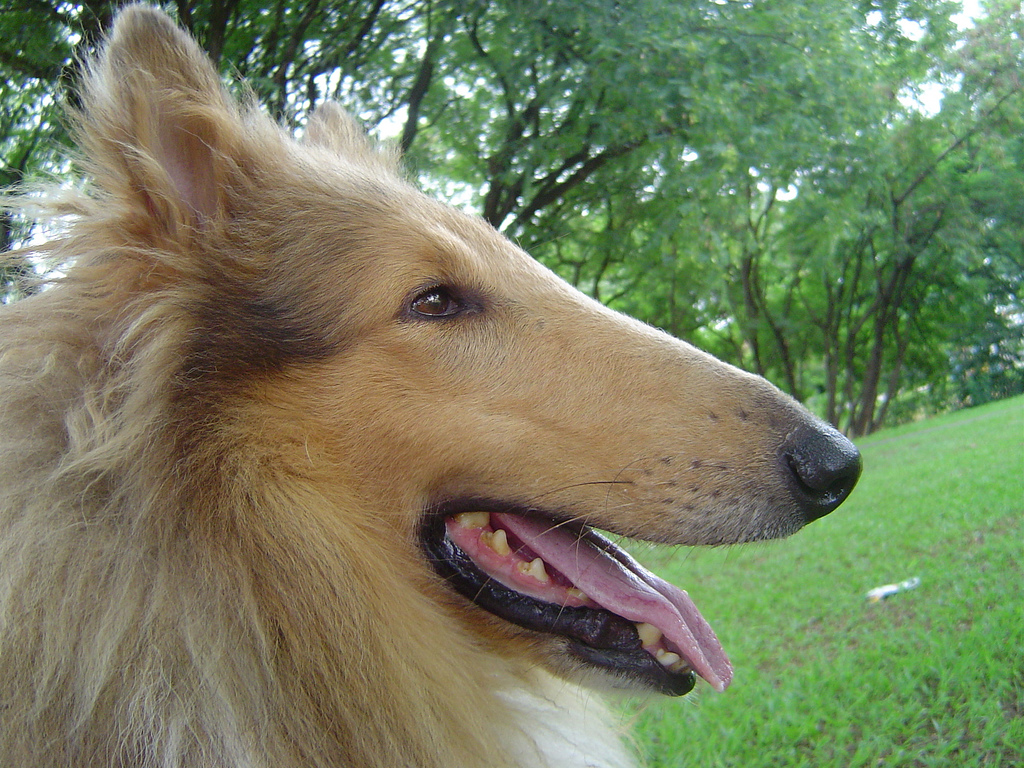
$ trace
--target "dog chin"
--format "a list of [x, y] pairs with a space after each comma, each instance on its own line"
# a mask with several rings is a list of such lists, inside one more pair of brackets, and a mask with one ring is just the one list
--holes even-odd
[[570, 644], [557, 639], [549, 640], [545, 639], [546, 652], [543, 661], [546, 669], [557, 677], [601, 694], [635, 697], [641, 698], [658, 695], [683, 696], [690, 692], [696, 685], [697, 676], [691, 670], [675, 675], [676, 679], [668, 685], [656, 685], [647, 677], [626, 671], [597, 666], [580, 658]]

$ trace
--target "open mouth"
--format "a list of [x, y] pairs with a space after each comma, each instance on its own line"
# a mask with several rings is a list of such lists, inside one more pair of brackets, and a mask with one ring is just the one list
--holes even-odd
[[697, 674], [720, 692], [731, 682], [732, 668], [717, 638], [686, 593], [648, 571], [618, 546], [587, 526], [530, 513], [473, 511], [429, 515], [423, 533], [424, 546], [435, 569], [463, 596], [502, 619], [530, 630], [566, 638], [569, 651], [581, 661], [666, 695], [682, 695], [692, 690]]

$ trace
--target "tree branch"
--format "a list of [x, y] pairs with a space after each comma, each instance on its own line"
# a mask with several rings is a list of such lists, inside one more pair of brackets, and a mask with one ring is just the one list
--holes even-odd
[[918, 174], [915, 178], [901, 194], [893, 198], [893, 202], [897, 207], [902, 205], [913, 193], [936, 169], [949, 155], [955, 151], [965, 142], [981, 130], [985, 120], [997, 112], [1005, 102], [1020, 90], [1020, 86], [1013, 88], [997, 100], [995, 105], [981, 114], [979, 118], [966, 133], [959, 137]]

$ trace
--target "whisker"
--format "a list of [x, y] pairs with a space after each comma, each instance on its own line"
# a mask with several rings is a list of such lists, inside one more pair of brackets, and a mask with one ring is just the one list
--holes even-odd
[[614, 479], [612, 480], [606, 480], [584, 481], [565, 485], [545, 491], [527, 499], [525, 504], [531, 504], [538, 500], [548, 496], [576, 488], [591, 486], [608, 485], [631, 485], [635, 482], [631, 480], [624, 480]]

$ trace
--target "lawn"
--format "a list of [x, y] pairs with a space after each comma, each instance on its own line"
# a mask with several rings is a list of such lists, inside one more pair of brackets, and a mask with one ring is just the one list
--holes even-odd
[[[866, 468], [858, 488], [845, 506], [786, 541], [725, 549], [649, 553], [646, 558], [659, 572], [688, 590], [718, 633], [737, 668], [733, 685], [722, 695], [701, 684], [688, 698], [645, 703], [635, 713], [638, 747], [650, 768], [881, 766], [1024, 766], [1024, 398], [1016, 398], [883, 432], [860, 441]], [[874, 604], [864, 598], [870, 588], [919, 576], [921, 586]]]

